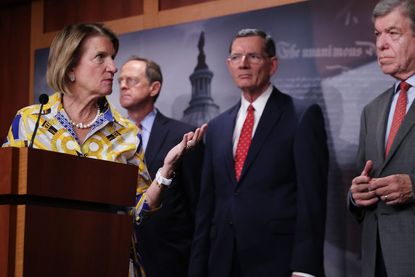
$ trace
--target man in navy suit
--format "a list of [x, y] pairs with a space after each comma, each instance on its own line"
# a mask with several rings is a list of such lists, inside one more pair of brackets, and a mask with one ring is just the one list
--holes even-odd
[[324, 276], [323, 261], [323, 247], [325, 228], [327, 177], [328, 171], [328, 153], [323, 115], [319, 106], [302, 100], [295, 99], [281, 92], [270, 83], [271, 76], [277, 71], [278, 63], [273, 39], [263, 31], [255, 29], [240, 30], [231, 43], [227, 66], [234, 81], [242, 93], [241, 100], [233, 107], [210, 122], [206, 135], [204, 164], [202, 174], [201, 192], [196, 217], [196, 228], [193, 241], [190, 267], [188, 276], [197, 277], [225, 277], [234, 276], [255, 277]]
[[[194, 227], [194, 214], [200, 186], [200, 179], [203, 157], [203, 145], [199, 145], [193, 150], [185, 154], [181, 163], [177, 168], [173, 182], [164, 194], [162, 208], [135, 229], [138, 241], [138, 251], [147, 277], [159, 277], [186, 276], [189, 260], [190, 250]], [[119, 77], [120, 91], [120, 103], [128, 112], [129, 118], [141, 128], [142, 143], [145, 153], [145, 161], [151, 177], [154, 178], [158, 169], [163, 165], [165, 154], [182, 139], [184, 134], [195, 129], [191, 126], [167, 117], [154, 107], [155, 101], [159, 95], [162, 84], [162, 73], [160, 67], [153, 61], [133, 56], [121, 68]]]

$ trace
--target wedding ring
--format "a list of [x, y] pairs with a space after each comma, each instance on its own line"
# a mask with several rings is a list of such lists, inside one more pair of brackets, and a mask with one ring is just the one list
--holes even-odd
[[186, 147], [187, 149], [188, 147], [188, 149], [192, 147], [193, 145], [191, 141], [188, 141]]
[[388, 195], [385, 195], [384, 198], [385, 201], [387, 201], [388, 197]]

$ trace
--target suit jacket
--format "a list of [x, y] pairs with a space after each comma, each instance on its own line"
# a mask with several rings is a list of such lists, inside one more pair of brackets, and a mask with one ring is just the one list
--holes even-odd
[[[363, 222], [362, 235], [362, 276], [368, 277], [375, 276], [376, 246], [378, 232], [385, 265], [389, 276], [414, 276], [415, 268], [415, 207], [414, 203], [398, 206], [387, 206], [382, 200], [378, 203], [362, 210], [350, 204], [351, 211]], [[394, 91], [392, 87], [376, 98], [364, 108], [362, 112], [359, 147], [357, 157], [359, 173], [362, 171], [367, 160], [373, 160], [373, 168], [370, 174], [373, 177], [383, 177], [394, 174], [409, 174], [413, 185], [415, 184], [415, 106], [412, 104], [398, 132], [388, 155], [385, 160], [385, 136], [388, 117]]]
[[240, 103], [211, 121], [208, 125], [201, 191], [198, 208], [189, 276], [196, 277], [206, 276], [217, 277], [230, 277], [233, 249], [237, 253], [244, 277], [290, 276], [293, 270], [323, 276], [323, 247], [325, 227], [327, 178], [328, 168], [328, 154], [323, 117], [319, 105], [311, 105], [282, 93], [274, 88], [261, 117], [250, 147], [239, 182], [236, 181], [232, 148], [232, 137], [237, 114]]
[[[189, 260], [191, 243], [194, 230], [194, 215], [200, 188], [200, 177], [203, 159], [203, 145], [201, 144], [190, 152], [186, 153], [175, 171], [176, 175], [173, 182], [163, 195], [162, 208], [150, 216], [136, 229], [138, 240], [138, 250], [142, 258], [142, 263], [148, 277], [159, 277], [186, 276]], [[157, 171], [163, 164], [165, 156], [170, 149], [182, 140], [184, 134], [195, 129], [190, 125], [168, 118], [158, 111], [153, 124], [145, 154], [145, 159], [150, 174], [153, 179]]]

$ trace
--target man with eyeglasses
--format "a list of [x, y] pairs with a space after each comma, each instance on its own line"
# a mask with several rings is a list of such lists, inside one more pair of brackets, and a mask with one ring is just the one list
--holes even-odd
[[[186, 153], [177, 169], [172, 183], [165, 192], [161, 209], [148, 218], [135, 230], [138, 241], [138, 253], [141, 257], [141, 261], [147, 277], [160, 277], [185, 276], [188, 267], [191, 243], [194, 229], [194, 215], [200, 187], [200, 178], [203, 156], [203, 145], [198, 145], [190, 152]], [[120, 88], [120, 103], [128, 112], [129, 118], [137, 124], [141, 130], [142, 143], [147, 167], [152, 178], [155, 178], [157, 170], [163, 165], [164, 158], [168, 150], [180, 141], [185, 133], [195, 129], [194, 127], [167, 117], [154, 107], [160, 92], [163, 80], [161, 69], [155, 62], [141, 57], [132, 56], [121, 68], [118, 80]]]
[[206, 146], [200, 197], [196, 217], [196, 227], [192, 249], [191, 261], [188, 277], [226, 277], [233, 276], [255, 277], [324, 276], [323, 261], [323, 247], [325, 228], [326, 199], [328, 164], [328, 153], [323, 115], [319, 106], [284, 94], [270, 83], [271, 76], [277, 71], [278, 63], [273, 39], [263, 31], [255, 29], [245, 29], [238, 32], [231, 42], [227, 66], [236, 85], [241, 91], [241, 100], [233, 107], [210, 122], [206, 136]]

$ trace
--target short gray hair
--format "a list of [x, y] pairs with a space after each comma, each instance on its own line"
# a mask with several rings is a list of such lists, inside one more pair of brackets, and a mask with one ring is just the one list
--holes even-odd
[[270, 57], [275, 57], [276, 55], [276, 50], [275, 43], [272, 37], [267, 33], [266, 32], [259, 29], [251, 29], [247, 28], [249, 29], [243, 29], [239, 30], [232, 40], [229, 47], [229, 53], [231, 53], [232, 49], [233, 42], [238, 38], [243, 37], [249, 37], [256, 36], [260, 37], [264, 39], [264, 49], [266, 54]]
[[375, 7], [372, 13], [372, 17], [373, 23], [377, 17], [385, 16], [386, 15], [394, 10], [394, 9], [399, 8], [401, 9], [402, 13], [410, 19], [413, 33], [415, 34], [415, 1], [411, 0], [380, 0], [376, 6]]

